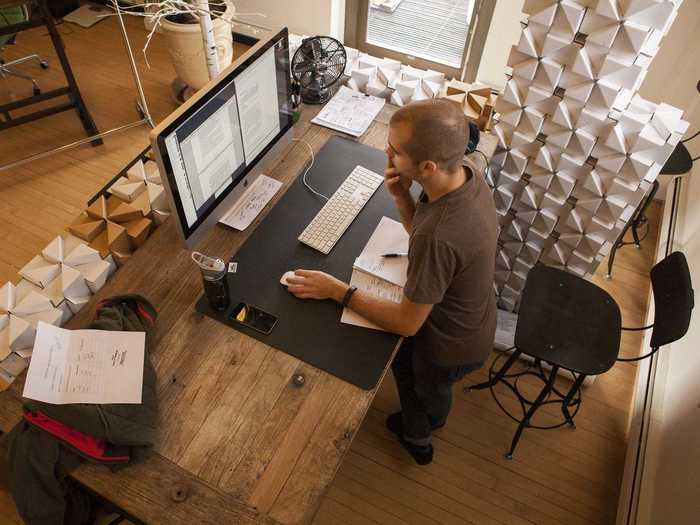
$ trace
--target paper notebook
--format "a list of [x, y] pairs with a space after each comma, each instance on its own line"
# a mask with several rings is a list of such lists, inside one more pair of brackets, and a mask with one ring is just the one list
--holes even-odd
[[[406, 256], [390, 258], [381, 256], [387, 253], [407, 253], [409, 237], [402, 224], [387, 217], [382, 218], [360, 255], [355, 261], [350, 283], [360, 290], [365, 291], [397, 303], [401, 301], [407, 276], [408, 260]], [[344, 308], [340, 322], [380, 330], [378, 326], [364, 318], [349, 308]]]

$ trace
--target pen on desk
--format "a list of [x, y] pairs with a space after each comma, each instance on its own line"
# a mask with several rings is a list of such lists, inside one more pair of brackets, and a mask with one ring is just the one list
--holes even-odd
[[382, 254], [382, 257], [389, 258], [404, 257], [408, 255], [408, 253], [385, 253], [387, 254]]

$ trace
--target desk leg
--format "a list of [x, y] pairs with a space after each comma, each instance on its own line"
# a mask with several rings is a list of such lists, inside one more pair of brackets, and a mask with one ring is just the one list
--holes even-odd
[[[99, 132], [83, 100], [67, 57], [62, 39], [56, 28], [46, 0], [39, 1], [39, 8], [43, 19], [47, 28], [67, 80], [70, 91], [69, 96], [77, 111], [82, 124], [88, 136], [98, 135]], [[90, 142], [94, 147], [103, 144], [103, 140], [100, 137]]]

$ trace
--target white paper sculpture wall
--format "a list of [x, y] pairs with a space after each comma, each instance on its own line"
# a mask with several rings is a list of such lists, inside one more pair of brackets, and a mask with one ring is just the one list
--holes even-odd
[[402, 106], [413, 101], [440, 97], [445, 91], [445, 77], [443, 73], [430, 70], [423, 70], [402, 64], [398, 61], [387, 58], [379, 58], [360, 53], [352, 56], [348, 55], [348, 65], [345, 70], [350, 77], [347, 84], [351, 89], [386, 99], [395, 105]]
[[494, 129], [500, 144], [490, 166], [489, 180], [501, 223], [495, 285], [501, 309], [516, 310], [528, 271], [538, 261], [585, 276], [593, 274], [637, 208], [688, 126], [679, 109], [646, 101], [636, 94], [664, 35], [670, 27], [683, 0], [525, 0], [524, 11], [528, 15], [518, 44], [512, 47], [508, 62], [513, 73], [495, 107], [499, 119]]

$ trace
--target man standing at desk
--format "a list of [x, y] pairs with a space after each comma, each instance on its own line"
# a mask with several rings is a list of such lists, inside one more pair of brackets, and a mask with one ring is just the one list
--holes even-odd
[[[405, 337], [392, 365], [403, 411], [390, 415], [386, 424], [419, 464], [431, 463], [433, 455], [430, 432], [445, 425], [451, 406], [453, 384], [483, 365], [492, 350], [496, 323], [496, 304], [493, 288], [497, 234], [497, 217], [492, 197], [483, 176], [475, 166], [462, 166], [462, 160], [469, 134], [467, 121], [458, 105], [446, 98], [412, 103], [398, 110], [391, 118], [387, 150], [388, 164], [385, 174], [385, 181], [399, 211], [403, 225], [409, 233], [408, 274], [401, 303], [395, 303], [361, 291], [323, 272], [297, 269], [295, 277], [289, 278], [289, 291], [299, 298], [333, 299], [387, 330]], [[416, 203], [408, 190], [414, 181], [422, 186], [424, 192]]]

